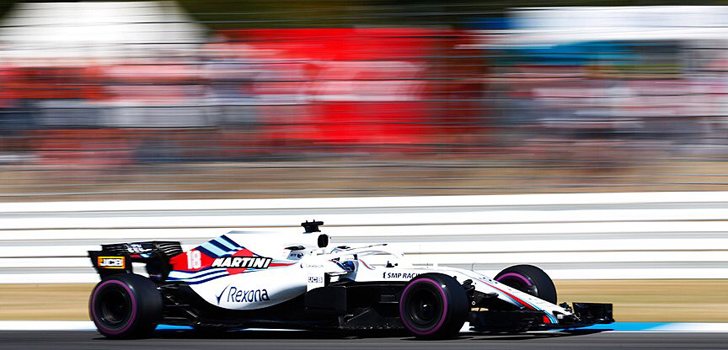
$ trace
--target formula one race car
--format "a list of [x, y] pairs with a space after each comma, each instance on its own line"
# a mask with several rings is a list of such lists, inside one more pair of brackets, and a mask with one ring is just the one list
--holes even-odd
[[[467, 321], [474, 332], [523, 332], [532, 330], [565, 329], [612, 322], [612, 304], [580, 303], [556, 305], [557, 295], [553, 282], [540, 268], [528, 265], [513, 266], [490, 278], [474, 271], [444, 267], [415, 267], [408, 264], [402, 255], [382, 245], [329, 247], [329, 237], [319, 231], [320, 221], [304, 222], [305, 234], [263, 234], [232, 231], [184, 252], [179, 242], [155, 241], [102, 245], [102, 250], [88, 252], [93, 264], [102, 279], [92, 291], [89, 306], [90, 316], [101, 334], [111, 338], [148, 337], [158, 324], [186, 325], [205, 331], [236, 329], [253, 327], [356, 331], [373, 330], [404, 330], [419, 338], [450, 338], [456, 336]], [[148, 277], [133, 273], [132, 262], [144, 263]]]

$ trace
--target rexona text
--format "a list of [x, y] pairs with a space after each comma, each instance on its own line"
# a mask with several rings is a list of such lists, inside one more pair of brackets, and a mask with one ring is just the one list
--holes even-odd
[[250, 290], [238, 289], [235, 287], [230, 287], [227, 292], [226, 301], [230, 303], [250, 303], [262, 301], [270, 301], [270, 298], [266, 289], [260, 289]]

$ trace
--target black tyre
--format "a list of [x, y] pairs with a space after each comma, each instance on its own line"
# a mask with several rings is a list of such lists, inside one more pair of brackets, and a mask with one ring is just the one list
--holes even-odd
[[554, 304], [557, 302], [557, 294], [555, 286], [550, 277], [542, 270], [536, 266], [528, 265], [517, 265], [506, 268], [495, 276], [495, 280], [518, 290], [529, 294]]
[[153, 332], [161, 318], [163, 303], [161, 295], [152, 281], [142, 276], [133, 274], [120, 274], [107, 277], [97, 284], [90, 297], [89, 310], [90, 317], [101, 334], [110, 338], [137, 338], [149, 336]]
[[405, 328], [416, 337], [421, 338], [435, 339], [452, 338], [458, 334], [467, 318], [469, 311], [469, 299], [464, 288], [453, 277], [438, 273], [427, 273], [414, 278], [404, 287], [399, 304], [399, 312], [401, 320]]

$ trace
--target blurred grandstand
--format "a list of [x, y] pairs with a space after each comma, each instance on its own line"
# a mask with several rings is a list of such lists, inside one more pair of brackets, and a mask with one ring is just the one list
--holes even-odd
[[575, 191], [725, 189], [728, 183], [725, 161], [728, 154], [728, 42], [725, 37], [728, 6], [525, 8], [499, 13], [443, 10], [441, 5], [387, 5], [349, 6], [345, 12], [328, 11], [325, 2], [312, 1], [307, 9], [317, 16], [299, 16], [284, 8], [258, 13], [188, 13], [174, 2], [20, 2], [4, 15], [0, 29], [0, 193], [0, 200], [207, 198], [417, 194], [466, 194]]

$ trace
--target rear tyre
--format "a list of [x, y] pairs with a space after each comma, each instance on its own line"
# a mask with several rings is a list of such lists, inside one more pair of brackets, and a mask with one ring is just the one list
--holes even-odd
[[494, 279], [506, 285], [554, 304], [557, 302], [557, 294], [555, 286], [550, 277], [542, 270], [536, 266], [528, 265], [517, 265], [506, 268], [496, 275]]
[[163, 303], [161, 294], [151, 280], [142, 276], [134, 274], [120, 274], [107, 277], [97, 284], [90, 295], [89, 310], [90, 317], [101, 334], [109, 338], [135, 338], [148, 337], [153, 332], [161, 318]]
[[467, 318], [469, 311], [469, 299], [463, 286], [450, 276], [438, 273], [428, 273], [417, 276], [408, 283], [403, 290], [399, 304], [399, 312], [402, 323], [407, 330], [416, 337], [430, 339], [445, 339], [457, 336]]

